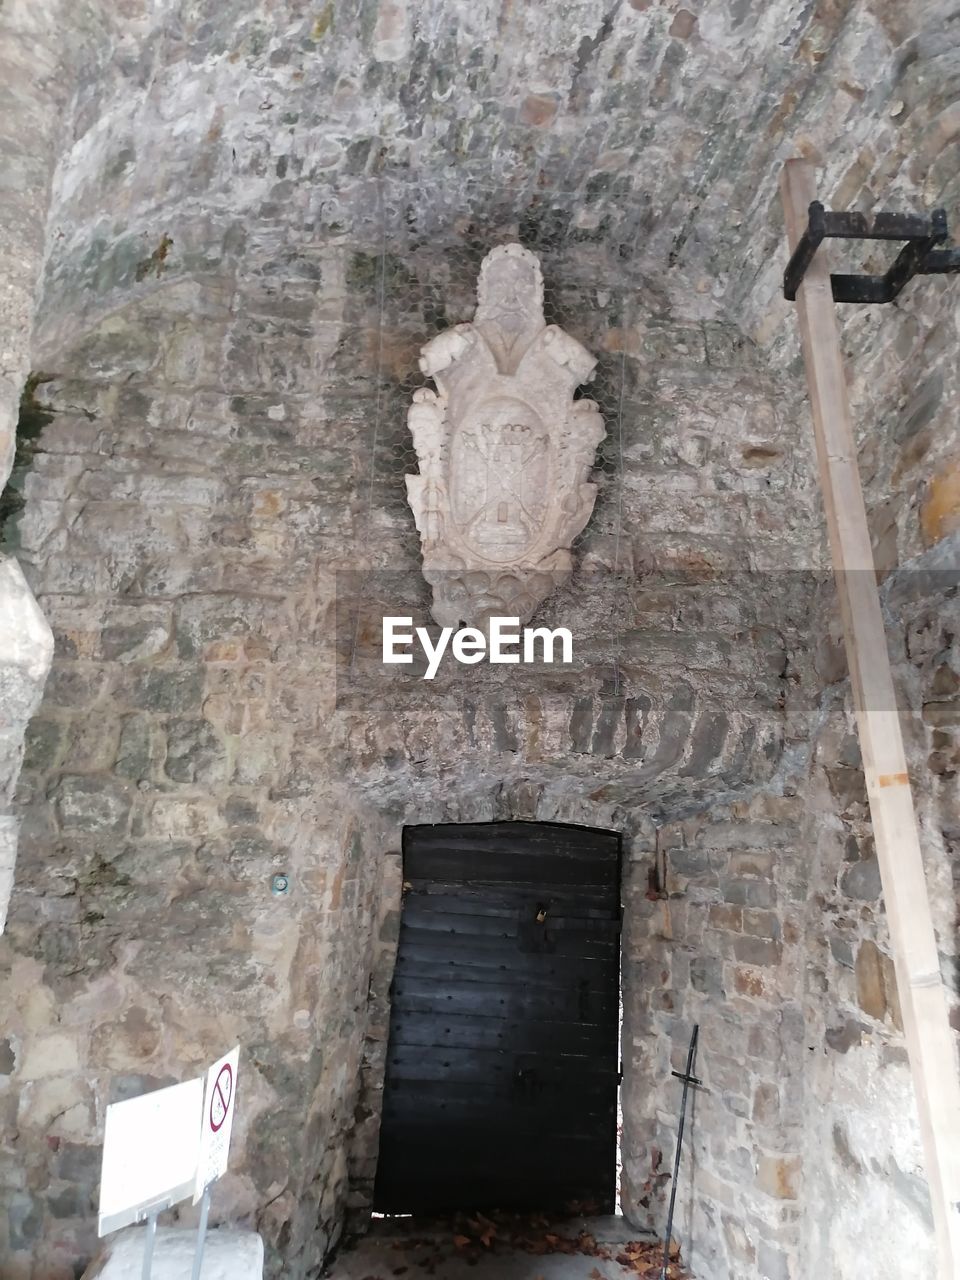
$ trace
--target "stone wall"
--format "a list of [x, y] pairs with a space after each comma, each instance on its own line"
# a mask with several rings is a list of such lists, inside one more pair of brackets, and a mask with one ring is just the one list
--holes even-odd
[[[28, 374], [35, 304], [44, 246], [45, 217], [56, 154], [57, 110], [62, 101], [56, 85], [62, 55], [52, 34], [62, 7], [58, 0], [47, 3], [6, 5], [0, 19], [0, 112], [3, 122], [0, 138], [0, 160], [8, 176], [0, 223], [0, 491], [6, 486], [16, 456], [16, 433], [21, 396]], [[26, 726], [38, 703], [52, 655], [52, 637], [14, 559], [0, 556], [0, 611], [3, 617], [3, 644], [0, 650], [0, 688], [3, 700], [3, 718], [0, 724], [0, 931], [3, 927], [13, 882], [18, 839], [18, 823], [11, 806], [20, 769]], [[39, 93], [16, 92], [26, 81], [28, 70], [47, 83]]]
[[[205, 255], [203, 272], [171, 253], [151, 268], [103, 280], [110, 311], [70, 340], [46, 330], [45, 426], [12, 534], [58, 642], [52, 678], [31, 732], [20, 797], [24, 820], [22, 863], [6, 947], [11, 992], [29, 992], [11, 1027], [8, 1126], [15, 1186], [7, 1257], [26, 1274], [28, 1256], [65, 1269], [88, 1253], [104, 1105], [125, 1092], [186, 1075], [240, 1039], [242, 1108], [233, 1172], [215, 1191], [214, 1214], [253, 1222], [266, 1236], [272, 1274], [315, 1266], [339, 1231], [351, 1158], [356, 1208], [370, 1193], [392, 900], [384, 870], [405, 822], [496, 816], [553, 818], [648, 831], [656, 815], [773, 778], [800, 711], [785, 631], [803, 629], [802, 578], [739, 570], [795, 548], [804, 528], [806, 480], [788, 451], [784, 398], [731, 328], [661, 302], [640, 321], [590, 261], [548, 276], [552, 311], [602, 358], [595, 391], [609, 422], [597, 515], [580, 548], [583, 568], [541, 619], [575, 630], [574, 672], [445, 669], [428, 690], [417, 678], [383, 678], [377, 606], [408, 602], [419, 620], [428, 600], [401, 478], [410, 456], [403, 416], [417, 349], [438, 306], [467, 309], [480, 248], [461, 240], [427, 254], [387, 227], [388, 249], [339, 237], [255, 257], [236, 235], [186, 229], [179, 240]], [[292, 876], [289, 899], [270, 896], [272, 874]], [[784, 492], [790, 491], [792, 532], [776, 530]]]
[[[806, 996], [808, 1044], [806, 1189], [809, 1196], [833, 1206], [833, 1213], [805, 1223], [807, 1265], [830, 1274], [847, 1275], [868, 1255], [875, 1274], [892, 1279], [902, 1274], [904, 1251], [932, 1269], [935, 1265], [932, 1219], [923, 1170], [911, 1076], [907, 1060], [863, 776], [846, 680], [829, 687], [822, 724], [815, 740], [813, 768], [807, 795], [806, 842], [813, 866], [809, 917]], [[959, 687], [957, 573], [937, 567], [956, 558], [956, 550], [942, 546], [893, 572], [884, 583], [883, 598], [928, 882], [953, 1027], [960, 1028], [957, 970], [957, 691]], [[877, 1250], [870, 1222], [896, 1217], [899, 1249]], [[827, 684], [839, 671], [825, 662], [820, 668]]]
[[772, 1280], [810, 1274], [797, 1265], [801, 1224], [809, 1207], [803, 1183], [805, 1028], [804, 996], [805, 910], [810, 887], [800, 835], [803, 802], [785, 778], [785, 786], [727, 806], [714, 806], [682, 821], [662, 824], [656, 832], [657, 856], [666, 873], [660, 897], [636, 882], [628, 903], [625, 957], [644, 1011], [625, 1039], [624, 1116], [633, 1116], [639, 1139], [626, 1165], [629, 1205], [642, 1225], [662, 1230], [665, 1194], [669, 1193], [681, 1088], [669, 1071], [684, 1069], [693, 1024], [700, 1025], [696, 1073], [705, 1086], [691, 1095], [687, 1149], [681, 1170], [675, 1232], [697, 1277], [759, 1275]]
[[[41, 712], [31, 726], [20, 797], [24, 818], [20, 874], [5, 947], [4, 999], [12, 1010], [5, 1046], [9, 1232], [1, 1251], [11, 1275], [68, 1274], [91, 1250], [104, 1107], [109, 1101], [189, 1075], [237, 1040], [243, 1046], [240, 1120], [231, 1175], [217, 1186], [217, 1214], [257, 1222], [267, 1237], [274, 1270], [281, 1255], [293, 1268], [323, 1253], [339, 1231], [346, 1189], [345, 1134], [352, 1128], [379, 861], [331, 768], [322, 766], [332, 688], [323, 664], [324, 608], [316, 590], [317, 553], [297, 566], [283, 554], [276, 518], [281, 491], [249, 482], [250, 457], [290, 431], [264, 411], [236, 446], [243, 397], [197, 392], [194, 416], [182, 415], [181, 377], [200, 377], [192, 360], [196, 297], [174, 289], [134, 324], [112, 322], [73, 352], [57, 353], [61, 380], [48, 388], [52, 419], [27, 484], [27, 506], [18, 526], [21, 555], [56, 634], [57, 655]], [[151, 414], [167, 428], [162, 449], [145, 446]], [[282, 871], [292, 878], [289, 897], [271, 896], [271, 876]], [[301, 454], [275, 462], [298, 486]], [[297, 737], [315, 744], [309, 762], [298, 755]]]
[[[44, 376], [33, 368], [35, 320], [44, 262], [49, 249], [48, 217], [58, 161], [70, 150], [74, 130], [111, 79], [105, 67], [122, 68], [133, 29], [117, 42], [112, 10], [103, 13], [97, 0], [81, 0], [66, 6], [61, 0], [9, 0], [0, 15], [0, 163], [6, 178], [0, 220], [0, 484], [3, 516], [20, 503], [34, 429], [25, 419], [36, 414], [35, 388]], [[0, 607], [10, 640], [0, 658], [4, 699], [0, 759], [0, 931], [5, 921], [17, 848], [17, 823], [9, 805], [19, 775], [25, 730], [38, 701], [49, 666], [53, 638], [28, 589], [9, 545], [0, 539]], [[135, 3], [123, 15], [135, 26]]]

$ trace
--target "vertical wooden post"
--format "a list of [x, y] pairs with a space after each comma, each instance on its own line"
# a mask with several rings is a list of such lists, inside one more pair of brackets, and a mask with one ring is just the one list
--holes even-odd
[[[941, 974], [879, 600], [826, 255], [821, 244], [797, 294], [797, 308], [814, 423], [818, 463], [842, 618], [862, 755], [907, 1046], [912, 1071], [939, 1252], [941, 1280], [960, 1280], [960, 1083]], [[798, 159], [786, 162], [780, 186], [791, 253], [807, 225], [809, 203], [817, 198], [812, 165]], [[896, 1239], [896, 1224], [879, 1222], [876, 1228]]]

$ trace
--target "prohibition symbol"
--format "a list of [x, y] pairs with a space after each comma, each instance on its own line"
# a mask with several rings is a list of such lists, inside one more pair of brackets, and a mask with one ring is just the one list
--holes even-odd
[[230, 1102], [233, 1089], [233, 1075], [231, 1067], [228, 1062], [221, 1069], [211, 1091], [209, 1114], [210, 1127], [214, 1133], [218, 1132], [229, 1114]]

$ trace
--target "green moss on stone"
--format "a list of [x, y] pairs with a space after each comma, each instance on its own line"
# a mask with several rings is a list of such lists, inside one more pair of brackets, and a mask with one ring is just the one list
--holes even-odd
[[35, 371], [28, 376], [21, 396], [13, 466], [7, 484], [0, 495], [0, 546], [16, 546], [15, 520], [25, 503], [23, 491], [27, 474], [32, 466], [43, 430], [53, 419], [53, 411], [38, 399], [37, 392], [40, 386], [53, 380], [56, 375]]
[[333, 0], [328, 0], [328, 2], [320, 14], [314, 22], [311, 32], [311, 38], [315, 41], [320, 41], [332, 26], [334, 14], [334, 7]]
[[358, 251], [353, 254], [347, 269], [346, 280], [348, 288], [359, 293], [372, 291], [378, 294], [382, 280], [386, 290], [392, 292], [399, 288], [412, 286], [417, 282], [400, 257], [389, 252], [383, 256]]
[[135, 272], [135, 279], [140, 282], [152, 273], [159, 277], [163, 270], [173, 239], [165, 232], [158, 245], [150, 255], [138, 263]]

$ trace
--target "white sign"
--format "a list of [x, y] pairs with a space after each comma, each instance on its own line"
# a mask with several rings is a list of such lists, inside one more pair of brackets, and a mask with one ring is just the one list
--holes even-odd
[[149, 1209], [169, 1206], [189, 1196], [194, 1189], [199, 1151], [204, 1080], [198, 1078], [108, 1106], [106, 1113], [98, 1224], [98, 1235], [103, 1235], [140, 1220]]
[[235, 1109], [239, 1050], [238, 1046], [211, 1066], [207, 1074], [204, 1094], [202, 1127], [194, 1193], [194, 1204], [200, 1199], [207, 1185], [225, 1172], [227, 1168], [229, 1146]]

